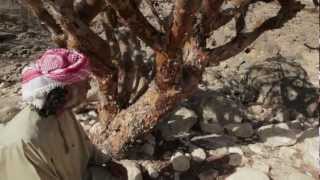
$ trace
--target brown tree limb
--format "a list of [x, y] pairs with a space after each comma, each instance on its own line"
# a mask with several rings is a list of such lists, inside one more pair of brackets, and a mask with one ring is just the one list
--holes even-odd
[[[177, 54], [175, 53], [178, 48], [181, 48], [184, 43], [190, 35], [191, 31], [192, 33], [194, 15], [200, 6], [201, 5], [201, 1], [197, 0], [176, 0], [175, 3], [175, 7], [173, 16], [173, 20], [170, 31], [168, 33], [168, 51], [169, 57], [173, 57], [175, 56], [170, 54]], [[174, 51], [172, 52], [169, 51]]]
[[[247, 6], [253, 1], [251, 0], [240, 0], [235, 2], [239, 3], [232, 6], [227, 5], [229, 4], [222, 3], [226, 1], [222, 0], [204, 0], [203, 9], [204, 16], [202, 24], [203, 32], [206, 37], [208, 37], [212, 31], [216, 30], [222, 26], [226, 24], [236, 16], [240, 16], [242, 12], [246, 11]], [[227, 6], [229, 7], [224, 7]]]
[[106, 7], [105, 1], [103, 0], [81, 0], [77, 2], [79, 3], [75, 3], [74, 8], [75, 12], [81, 20], [87, 24], [90, 24], [91, 20]]
[[149, 46], [156, 51], [161, 51], [164, 49], [163, 44], [163, 35], [152, 26], [143, 15], [133, 0], [121, 0], [123, 1], [115, 0], [107, 0], [110, 4], [120, 15], [128, 24], [128, 25], [132, 31], [134, 33], [140, 38]]
[[55, 20], [48, 12], [43, 6], [43, 3], [40, 1], [42, 0], [23, 0], [29, 7], [36, 17], [37, 16], [40, 20], [40, 21], [44, 23], [48, 29], [50, 31], [52, 40], [60, 47], [66, 47], [66, 38], [64, 35], [62, 30]]
[[173, 21], [170, 29], [167, 33], [167, 48], [165, 53], [161, 52], [156, 53], [156, 73], [155, 80], [156, 78], [156, 83], [160, 90], [167, 90], [175, 86], [179, 86], [179, 84], [182, 78], [183, 62], [182, 48], [187, 39], [191, 37], [190, 36], [192, 31], [194, 16], [199, 7], [200, 7], [201, 1], [195, 0], [175, 0], [175, 6], [173, 16]]
[[219, 62], [226, 60], [238, 54], [253, 43], [256, 39], [266, 31], [274, 29], [279, 28], [286, 22], [294, 17], [298, 11], [300, 11], [304, 6], [300, 3], [296, 2], [298, 3], [292, 4], [290, 4], [291, 8], [286, 10], [287, 11], [281, 11], [281, 9], [277, 15], [277, 16], [270, 18], [263, 23], [253, 31], [252, 32], [244, 33], [240, 33], [232, 40], [226, 44], [208, 51], [204, 53], [208, 56], [206, 57], [209, 62], [209, 64], [219, 64]]

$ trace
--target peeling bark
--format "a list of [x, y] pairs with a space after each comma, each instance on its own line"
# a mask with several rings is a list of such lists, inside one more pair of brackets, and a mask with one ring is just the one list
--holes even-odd
[[144, 95], [134, 104], [129, 107], [124, 111], [120, 112], [111, 123], [108, 128], [108, 130], [102, 130], [103, 133], [99, 132], [100, 136], [95, 136], [94, 141], [100, 148], [112, 154], [113, 158], [122, 158], [126, 156], [129, 149], [130, 145], [134, 143], [136, 139], [141, 137], [145, 134], [149, 132], [155, 125], [159, 123], [163, 116], [168, 112], [175, 107], [177, 103], [181, 101], [182, 99], [187, 98], [197, 89], [195, 85], [199, 82], [193, 82], [194, 84], [188, 85], [188, 88], [183, 91], [173, 90], [175, 89], [168, 90], [164, 92], [159, 90], [154, 86], [148, 89]]

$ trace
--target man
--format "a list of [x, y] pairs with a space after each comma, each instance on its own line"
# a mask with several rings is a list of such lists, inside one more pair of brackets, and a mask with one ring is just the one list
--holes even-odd
[[72, 114], [71, 109], [85, 98], [89, 86], [87, 81], [89, 74], [89, 60], [82, 54], [73, 50], [61, 49], [52, 49], [45, 52], [35, 63], [25, 68], [22, 73], [22, 96], [28, 105], [10, 121], [5, 124], [0, 126], [0, 180], [75, 180], [114, 179], [108, 171], [102, 167], [103, 164], [108, 167], [112, 166], [111, 171], [117, 169], [123, 176], [120, 178], [126, 177], [126, 171], [119, 165], [111, 161], [109, 157], [96, 149], [90, 142], [82, 128]]

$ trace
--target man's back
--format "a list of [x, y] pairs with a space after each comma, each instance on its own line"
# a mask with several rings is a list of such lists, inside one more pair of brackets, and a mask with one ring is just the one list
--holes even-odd
[[29, 180], [46, 179], [50, 180], [61, 179], [83, 179], [87, 167], [91, 152], [88, 140], [83, 131], [70, 112], [66, 111], [57, 116], [50, 116], [46, 118], [41, 117], [30, 105], [23, 110], [13, 119], [4, 125], [0, 126], [0, 174], [1, 180], [11, 180], [20, 179]]

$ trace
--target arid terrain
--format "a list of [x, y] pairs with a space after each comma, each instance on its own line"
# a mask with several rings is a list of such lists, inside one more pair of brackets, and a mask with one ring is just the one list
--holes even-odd
[[[314, 180], [319, 179], [319, 139], [318, 131], [319, 123], [319, 40], [320, 36], [319, 27], [319, 9], [315, 8], [311, 0], [300, 0], [304, 7], [296, 16], [275, 30], [266, 31], [250, 47], [217, 66], [207, 68], [200, 87], [201, 91], [189, 100], [181, 104], [158, 125], [152, 133], [143, 139], [137, 141], [135, 151], [131, 153], [129, 159], [139, 160], [144, 179], [197, 179], [204, 180], [215, 179], [240, 180]], [[24, 103], [20, 99], [20, 72], [29, 62], [36, 59], [44, 50], [56, 46], [51, 42], [49, 34], [35, 17], [20, 6], [15, 4], [10, 5], [5, 3], [0, 8], [0, 124], [5, 123], [24, 107]], [[268, 3], [259, 2], [249, 8], [246, 20], [248, 24], [245, 30], [249, 32], [260, 23], [272, 16], [280, 9], [276, 3]], [[92, 130], [97, 122], [97, 113], [94, 107], [96, 102], [93, 100], [74, 109], [76, 116], [86, 131]], [[211, 35], [211, 43], [213, 47], [226, 43], [236, 34], [233, 21]], [[95, 99], [95, 84], [89, 93], [90, 99]], [[170, 5], [163, 3], [163, 11], [170, 9]]]

